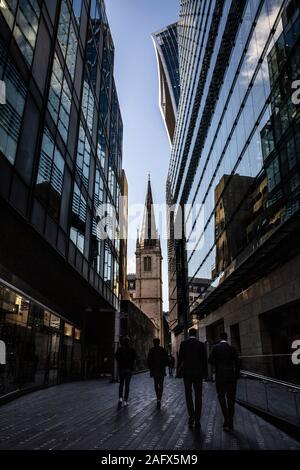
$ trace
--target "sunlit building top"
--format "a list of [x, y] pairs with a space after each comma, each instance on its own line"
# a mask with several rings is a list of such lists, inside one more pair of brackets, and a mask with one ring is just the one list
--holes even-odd
[[172, 143], [175, 129], [176, 118], [180, 95], [180, 85], [179, 70], [178, 53], [177, 22], [160, 30], [152, 35], [156, 51], [157, 56], [159, 79], [159, 104], [169, 137], [170, 142]]

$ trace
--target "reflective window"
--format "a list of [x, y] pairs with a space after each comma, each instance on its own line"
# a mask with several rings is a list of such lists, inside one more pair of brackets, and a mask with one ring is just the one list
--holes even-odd
[[33, 57], [38, 29], [40, 14], [40, 8], [37, 0], [13, 0], [0, 0], [0, 11], [3, 15], [11, 29], [13, 29], [13, 35], [25, 59], [29, 66], [32, 64]]
[[85, 79], [83, 85], [82, 107], [83, 114], [87, 123], [90, 133], [92, 133], [93, 128], [94, 110], [95, 102], [92, 90], [87, 80], [88, 79]]
[[72, 0], [72, 6], [74, 13], [75, 16], [78, 23], [80, 22], [81, 11], [82, 7], [82, 0]]
[[97, 167], [96, 169], [95, 180], [95, 189], [94, 202], [95, 208], [98, 208], [101, 204], [105, 202], [104, 197], [104, 186], [103, 179], [101, 175], [100, 171]]
[[98, 159], [100, 164], [103, 169], [105, 168], [105, 164], [107, 148], [105, 133], [104, 133], [101, 120], [99, 122], [98, 136], [97, 153]]
[[110, 162], [108, 170], [108, 185], [109, 189], [112, 199], [113, 203], [116, 203], [116, 178], [115, 173], [111, 164], [111, 162]]
[[57, 125], [59, 131], [65, 143], [67, 142], [69, 125], [71, 104], [71, 93], [69, 87], [67, 83], [66, 78], [64, 78], [63, 71], [59, 60], [56, 54], [55, 54], [51, 79], [49, 94], [48, 108], [54, 121]]
[[113, 289], [114, 293], [118, 298], [119, 294], [119, 264], [118, 260], [115, 259], [114, 264], [114, 282]]
[[72, 209], [72, 219], [71, 224], [70, 237], [73, 242], [82, 253], [84, 253], [85, 239], [85, 235], [87, 215], [87, 204], [84, 197], [81, 192], [77, 184], [75, 183], [74, 187]]
[[[6, 365], [1, 366], [0, 381], [0, 396], [18, 390], [31, 389], [36, 386], [53, 384], [57, 384], [58, 380], [74, 379], [74, 375], [80, 378], [81, 366], [80, 340], [81, 332], [79, 328], [75, 329], [75, 337], [77, 345], [76, 357], [72, 357], [69, 370], [62, 368], [58, 377], [58, 366], [62, 364], [63, 352], [60, 339], [63, 332], [61, 328], [62, 324], [61, 318], [25, 296], [0, 282], [0, 337], [6, 344]], [[67, 322], [65, 332], [68, 336], [74, 326]], [[67, 337], [72, 347], [72, 335]], [[72, 375], [69, 374], [72, 365]]]
[[104, 279], [111, 287], [112, 285], [112, 266], [113, 260], [110, 246], [108, 241], [105, 241], [105, 246], [104, 265]]
[[11, 59], [7, 54], [3, 43], [0, 40], [0, 80], [4, 81], [6, 88], [6, 104], [0, 104], [0, 150], [7, 159], [14, 165], [16, 153], [21, 127], [27, 91], [21, 77], [18, 72]]
[[37, 0], [19, 0], [19, 5], [16, 18], [16, 22], [13, 34], [18, 44], [20, 49], [29, 65], [32, 63], [38, 28], [40, 12], [40, 8]]
[[277, 157], [272, 160], [272, 161], [267, 168], [268, 186], [269, 190], [272, 191], [280, 182], [281, 177], [280, 176], [280, 172], [279, 161], [278, 157]]
[[0, 5], [0, 11], [6, 20], [11, 30], [13, 27], [14, 21], [17, 8], [18, 0], [1, 0]]
[[91, 252], [91, 259], [92, 265], [97, 272], [102, 276], [101, 269], [101, 260], [103, 256], [103, 250], [105, 235], [105, 228], [102, 223], [102, 219], [104, 216], [104, 209], [102, 204], [105, 203], [104, 183], [99, 169], [96, 168], [95, 180], [94, 201], [94, 210], [96, 215], [93, 219], [92, 226], [92, 236], [91, 241], [92, 245]]
[[62, 191], [63, 186], [64, 168], [65, 165], [64, 160], [53, 139], [47, 127], [44, 132], [37, 179], [36, 186], [36, 193], [41, 200], [45, 203], [48, 208], [49, 213], [56, 219], [58, 219], [60, 210]]
[[88, 36], [86, 50], [86, 58], [89, 71], [90, 80], [95, 90], [98, 71], [98, 67], [99, 61], [98, 52], [100, 37], [101, 25], [101, 21], [93, 21], [89, 26]]
[[74, 75], [76, 62], [77, 49], [78, 43], [76, 33], [73, 24], [71, 20], [71, 16], [68, 8], [66, 0], [63, 0], [62, 4], [58, 29], [58, 39], [69, 71], [72, 79], [74, 79]]
[[86, 134], [82, 125], [80, 125], [79, 134], [77, 154], [77, 163], [76, 161], [77, 170], [81, 177], [84, 185], [88, 190], [89, 176], [90, 164], [91, 152], [91, 148]]
[[104, 2], [104, 0], [91, 0], [90, 15], [92, 20], [96, 19], [100, 19], [104, 24], [107, 24], [107, 20]]

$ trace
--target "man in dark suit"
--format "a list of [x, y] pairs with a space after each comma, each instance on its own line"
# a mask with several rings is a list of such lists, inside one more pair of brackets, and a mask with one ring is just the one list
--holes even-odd
[[[197, 331], [193, 327], [189, 331], [189, 338], [181, 343], [178, 359], [177, 372], [177, 377], [184, 377], [185, 393], [190, 427], [195, 426], [195, 429], [200, 430], [200, 424], [202, 405], [202, 398], [203, 378], [207, 377], [207, 361], [205, 345], [196, 338]], [[195, 403], [193, 399], [193, 388], [195, 395]]]
[[239, 359], [237, 350], [227, 342], [227, 335], [225, 332], [220, 335], [221, 340], [220, 343], [215, 346], [210, 354], [209, 361], [215, 369], [216, 375], [216, 388], [221, 408], [223, 413], [224, 419], [223, 429], [226, 431], [230, 430], [234, 430], [234, 411], [236, 396], [237, 381], [239, 374]]
[[169, 364], [169, 359], [167, 351], [162, 347], [160, 346], [160, 342], [159, 338], [154, 338], [153, 343], [154, 347], [150, 349], [148, 356], [148, 366], [150, 370], [150, 375], [154, 380], [154, 385], [157, 398], [157, 409], [161, 409], [161, 401], [163, 393], [164, 379], [166, 374], [165, 369]]

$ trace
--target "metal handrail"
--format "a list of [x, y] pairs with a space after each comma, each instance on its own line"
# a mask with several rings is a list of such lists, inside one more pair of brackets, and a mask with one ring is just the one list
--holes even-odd
[[265, 376], [251, 372], [243, 370], [240, 370], [241, 374], [247, 376], [255, 378], [268, 383], [272, 383], [292, 389], [297, 390], [295, 391], [300, 392], [300, 386], [279, 380], [278, 380]]

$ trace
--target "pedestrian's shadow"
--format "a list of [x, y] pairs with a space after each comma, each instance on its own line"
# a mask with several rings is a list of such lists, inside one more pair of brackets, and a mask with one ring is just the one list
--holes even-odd
[[188, 445], [189, 449], [197, 450], [201, 450], [205, 437], [205, 432], [201, 429], [193, 429], [189, 428], [189, 432], [187, 433], [186, 442], [184, 442]]
[[259, 444], [248, 435], [244, 434], [241, 430], [237, 429], [233, 430], [235, 431], [227, 431], [226, 433], [229, 438], [230, 439], [235, 441], [238, 445], [239, 449], [259, 449]]

